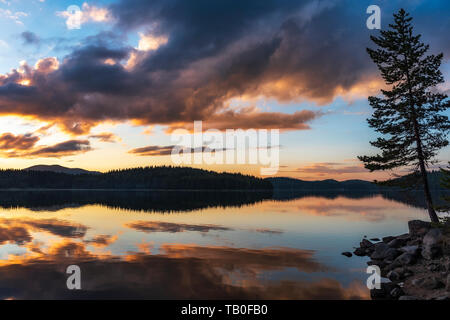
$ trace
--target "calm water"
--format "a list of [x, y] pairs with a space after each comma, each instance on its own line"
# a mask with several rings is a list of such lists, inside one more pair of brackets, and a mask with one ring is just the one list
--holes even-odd
[[[370, 296], [366, 285], [366, 258], [341, 256], [341, 251], [351, 251], [364, 235], [370, 237], [407, 233], [406, 221], [416, 218], [427, 219], [425, 211], [392, 197], [377, 195], [302, 194], [292, 195], [277, 195], [275, 201], [266, 195], [254, 193], [164, 192], [104, 192], [98, 191], [80, 192], [37, 192], [0, 192], [0, 297], [4, 299], [112, 298], [177, 299], [183, 298], [314, 299], [366, 299]], [[73, 264], [80, 266], [82, 291], [69, 291], [66, 286], [66, 267]]]

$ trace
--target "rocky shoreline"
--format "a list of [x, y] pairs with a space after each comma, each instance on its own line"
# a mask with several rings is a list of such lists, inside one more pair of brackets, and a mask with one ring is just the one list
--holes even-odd
[[[409, 233], [396, 236], [390, 236], [379, 239], [362, 239], [360, 246], [355, 249], [353, 254], [358, 256], [368, 256], [371, 260], [366, 263], [370, 265], [376, 265], [380, 268], [382, 277], [391, 280], [381, 283], [381, 289], [371, 289], [371, 298], [375, 300], [450, 300], [450, 223], [436, 225], [429, 222], [418, 220], [408, 221]], [[353, 255], [349, 252], [341, 253], [349, 258]]]

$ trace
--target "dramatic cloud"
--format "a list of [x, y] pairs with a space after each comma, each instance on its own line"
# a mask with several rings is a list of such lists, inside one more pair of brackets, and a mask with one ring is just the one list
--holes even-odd
[[172, 145], [169, 146], [149, 146], [137, 148], [130, 150], [129, 153], [130, 153], [142, 156], [158, 156], [171, 155], [175, 147], [177, 150], [176, 151], [178, 155], [178, 150], [181, 154], [185, 153], [189, 153], [210, 152], [212, 153], [220, 151], [225, 151], [225, 148], [218, 149], [214, 149], [207, 146], [200, 147], [194, 148], [183, 147]]
[[369, 171], [362, 166], [364, 165], [355, 165], [349, 166], [344, 164], [336, 163], [317, 163], [312, 165], [302, 167], [297, 169], [296, 172], [303, 173], [308, 173], [320, 175], [340, 174], [353, 173], [366, 173]]
[[35, 136], [31, 134], [15, 135], [11, 133], [4, 133], [0, 135], [0, 150], [14, 150], [12, 149], [20, 150], [27, 150], [31, 148], [39, 141], [39, 137]]
[[[381, 84], [376, 68], [367, 55], [365, 48], [370, 45], [369, 35], [379, 32], [365, 28], [366, 10], [371, 1], [338, 1], [250, 0], [238, 5], [227, 0], [187, 2], [183, 0], [157, 1], [122, 0], [104, 9], [83, 4], [83, 21], [110, 21], [116, 34], [139, 35], [139, 42], [136, 48], [104, 35], [88, 38], [50, 70], [23, 65], [18, 69], [0, 77], [0, 114], [20, 114], [55, 122], [66, 131], [76, 135], [87, 134], [93, 126], [103, 121], [119, 121], [130, 120], [143, 125], [167, 125], [169, 130], [191, 124], [195, 120], [210, 122], [218, 129], [235, 128], [276, 128], [290, 130], [308, 129], [310, 122], [323, 114], [319, 111], [302, 110], [292, 113], [231, 105], [230, 101], [239, 98], [250, 103], [262, 97], [275, 100], [280, 103], [310, 101], [320, 104], [329, 103], [338, 96], [354, 99], [376, 93]], [[407, 1], [399, 1], [394, 4], [386, 3], [383, 7], [382, 26], [386, 26], [399, 6], [404, 5], [416, 17], [416, 29], [431, 41], [433, 51], [450, 52], [448, 41], [443, 41], [445, 31], [435, 27], [445, 19], [449, 4], [437, 3], [432, 9], [436, 19], [426, 21], [421, 2], [412, 5]]]
[[89, 136], [89, 138], [96, 139], [97, 139], [102, 142], [109, 142], [111, 143], [116, 142], [121, 139], [115, 135], [116, 134], [106, 132], [102, 132], [104, 133], [94, 134]]
[[[36, 143], [40, 140], [39, 136], [32, 133], [22, 134], [15, 135], [11, 133], [0, 134], [0, 153], [6, 157], [12, 158], [15, 157], [31, 158], [44, 157], [61, 157], [73, 155], [86, 152], [91, 150], [90, 143], [88, 140], [70, 140], [61, 142], [51, 146], [36, 146]], [[112, 141], [113, 136], [102, 134], [95, 138], [101, 139], [103, 141]], [[41, 134], [50, 128], [51, 125], [38, 129], [36, 133]]]
[[172, 151], [175, 146], [171, 145], [173, 146], [151, 146], [136, 148], [129, 151], [129, 153], [135, 154], [143, 156], [154, 156], [171, 155]]
[[38, 148], [24, 155], [30, 157], [58, 157], [74, 155], [79, 153], [83, 153], [91, 150], [90, 143], [88, 140], [71, 140], [59, 143], [52, 146]]

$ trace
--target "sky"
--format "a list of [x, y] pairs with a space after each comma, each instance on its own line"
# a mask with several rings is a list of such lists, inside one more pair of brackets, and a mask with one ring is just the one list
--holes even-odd
[[[392, 177], [392, 172], [368, 172], [356, 156], [377, 153], [368, 142], [378, 137], [365, 121], [373, 113], [366, 99], [370, 95], [378, 95], [384, 84], [365, 49], [372, 46], [369, 37], [380, 32], [366, 28], [367, 6], [374, 4], [381, 8], [381, 28], [385, 30], [392, 21], [392, 14], [403, 8], [412, 15], [415, 30], [430, 47], [430, 53], [444, 53], [442, 71], [446, 82], [437, 89], [448, 93], [450, 89], [450, 45], [448, 34], [450, 27], [450, 2], [432, 0], [386, 1], [250, 0], [239, 2], [224, 0], [158, 0], [150, 1], [128, 0], [89, 1], [61, 0], [0, 0], [0, 168], [24, 168], [38, 164], [53, 164], [102, 171], [120, 168], [154, 165], [175, 165], [167, 150], [174, 144], [172, 133], [179, 129], [193, 130], [194, 121], [202, 121], [203, 128], [224, 131], [228, 129], [279, 130], [279, 169], [275, 175], [311, 180], [382, 179]], [[212, 170], [261, 175], [260, 164], [201, 164], [191, 166]], [[436, 168], [450, 160], [450, 147], [439, 152]], [[68, 7], [76, 5], [82, 10], [76, 15]]]

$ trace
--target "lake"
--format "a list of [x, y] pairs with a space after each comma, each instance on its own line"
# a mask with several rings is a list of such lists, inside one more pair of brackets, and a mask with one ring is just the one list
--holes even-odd
[[[370, 299], [366, 284], [366, 258], [354, 256], [350, 258], [340, 255], [344, 251], [353, 251], [365, 234], [369, 238], [406, 233], [408, 219], [428, 219], [426, 211], [414, 202], [415, 197], [374, 194], [306, 193], [280, 193], [273, 196], [256, 192], [100, 191], [0, 191], [0, 297], [4, 299], [85, 299], [103, 298], [172, 299]], [[69, 265], [78, 265], [81, 271], [81, 290], [68, 290], [66, 283], [69, 274], [65, 272]]]

